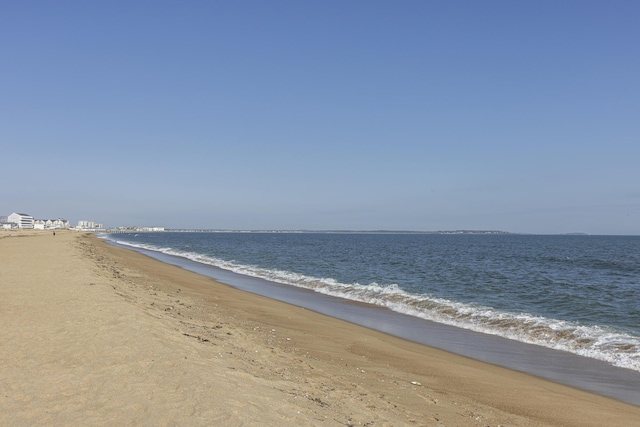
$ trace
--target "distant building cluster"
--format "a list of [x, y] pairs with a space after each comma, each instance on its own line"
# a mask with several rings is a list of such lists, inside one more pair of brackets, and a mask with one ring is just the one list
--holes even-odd
[[53, 230], [66, 229], [76, 231], [103, 232], [116, 233], [143, 232], [164, 232], [166, 228], [157, 226], [149, 227], [140, 227], [136, 226], [128, 227], [118, 227], [115, 229], [106, 229], [103, 224], [90, 220], [79, 220], [76, 226], [71, 226], [68, 220], [62, 218], [52, 219], [35, 219], [32, 215], [15, 212], [7, 216], [0, 216], [0, 229], [14, 229]]
[[63, 218], [51, 219], [35, 219], [32, 215], [15, 212], [7, 216], [0, 216], [0, 229], [15, 230], [21, 229], [40, 230], [55, 230], [94, 231], [112, 233], [155, 233], [165, 231], [165, 227], [118, 227], [114, 229], [107, 229], [101, 223], [93, 221], [80, 220], [76, 226], [69, 225], [69, 221]]
[[83, 220], [79, 221], [77, 226], [71, 226], [68, 220], [62, 218], [52, 219], [36, 219], [31, 215], [24, 213], [15, 212], [7, 216], [0, 216], [0, 229], [23, 229], [46, 230], [53, 230], [66, 229], [78, 231], [91, 231], [104, 230], [103, 225], [94, 221], [89, 221]]
[[15, 212], [7, 216], [0, 217], [0, 228], [7, 229], [32, 229], [47, 230], [66, 229], [70, 228], [69, 223], [66, 219], [61, 218], [53, 219], [34, 219], [34, 217], [28, 214]]
[[83, 230], [99, 230], [104, 229], [103, 224], [92, 221], [84, 220], [80, 220], [79, 222], [78, 220], [77, 228]]

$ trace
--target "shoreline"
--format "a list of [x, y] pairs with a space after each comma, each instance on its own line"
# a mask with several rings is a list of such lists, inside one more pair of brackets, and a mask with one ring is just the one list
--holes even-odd
[[[17, 239], [0, 235], [0, 254], [8, 262], [0, 273], [0, 295], [7, 304], [0, 317], [4, 348], [0, 365], [0, 423], [6, 425], [131, 424], [178, 425], [387, 425], [551, 425], [631, 425], [640, 422], [640, 407], [421, 345], [275, 300], [231, 288], [212, 279], [151, 258], [132, 250], [115, 247], [91, 235], [61, 232], [54, 237], [48, 233]], [[38, 268], [31, 267], [26, 258], [33, 257]]]
[[315, 292], [311, 290], [283, 284], [233, 272], [178, 256], [118, 243], [109, 239], [104, 240], [112, 245], [140, 253], [155, 259], [208, 277], [237, 289], [308, 309], [338, 319], [346, 321], [397, 337], [466, 357], [550, 380], [554, 382], [578, 388], [638, 406], [640, 402], [637, 387], [640, 382], [640, 372], [612, 365], [608, 362], [534, 344], [436, 322], [401, 313], [379, 306]]

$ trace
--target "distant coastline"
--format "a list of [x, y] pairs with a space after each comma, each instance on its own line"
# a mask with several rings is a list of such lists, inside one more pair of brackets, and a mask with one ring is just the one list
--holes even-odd
[[152, 230], [147, 228], [133, 229], [120, 229], [106, 230], [107, 233], [129, 233], [152, 232], [199, 232], [222, 233], [315, 233], [320, 234], [324, 233], [329, 234], [456, 234], [501, 235], [514, 234], [510, 232], [495, 230], [452, 230], [430, 231], [392, 230], [314, 230], [310, 229], [292, 230], [262, 230], [258, 229], [254, 230], [207, 229], [173, 229], [165, 228]]

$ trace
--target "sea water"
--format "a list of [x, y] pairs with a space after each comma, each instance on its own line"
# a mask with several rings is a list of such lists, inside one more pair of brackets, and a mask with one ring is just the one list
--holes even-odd
[[216, 232], [163, 232], [165, 233], [113, 234], [107, 238], [122, 245], [173, 255], [241, 274], [346, 299], [369, 303], [408, 315], [474, 331], [568, 352], [606, 362], [617, 367], [640, 371], [640, 236], [581, 236], [490, 234], [348, 233]]

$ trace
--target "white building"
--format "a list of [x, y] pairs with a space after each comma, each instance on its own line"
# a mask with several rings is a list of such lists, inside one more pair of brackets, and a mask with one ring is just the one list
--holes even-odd
[[30, 229], [34, 228], [34, 219], [32, 216], [22, 213], [13, 213], [7, 217], [8, 222], [17, 224], [18, 228]]
[[65, 229], [69, 228], [69, 224], [68, 220], [60, 218], [58, 218], [54, 220], [48, 219], [49, 220], [44, 220], [45, 222], [45, 228], [48, 229]]
[[97, 223], [93, 221], [80, 220], [78, 223], [77, 228], [82, 229], [88, 230], [99, 229], [103, 229], [103, 225], [99, 223]]
[[164, 232], [166, 228], [162, 227], [144, 227], [139, 231], [148, 232]]

